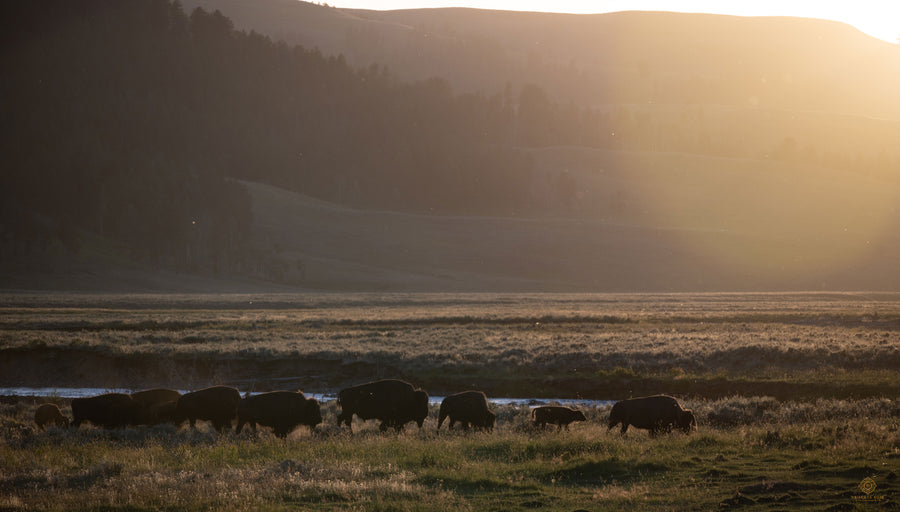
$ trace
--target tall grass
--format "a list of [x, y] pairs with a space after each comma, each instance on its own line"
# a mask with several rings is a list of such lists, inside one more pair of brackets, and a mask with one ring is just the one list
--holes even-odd
[[[0, 447], [0, 506], [7, 510], [299, 510], [482, 510], [585, 509], [706, 510], [733, 506], [824, 509], [852, 507], [861, 479], [872, 476], [878, 486], [878, 495], [893, 503], [897, 500], [900, 427], [895, 403], [823, 401], [815, 404], [775, 403], [769, 398], [738, 398], [690, 403], [699, 415], [701, 430], [693, 435], [673, 434], [652, 438], [638, 429], [624, 437], [605, 428], [606, 409], [589, 411], [589, 421], [560, 432], [530, 428], [526, 408], [507, 407], [497, 412], [504, 420], [493, 433], [435, 432], [433, 415], [422, 432], [411, 426], [399, 434], [379, 432], [374, 425], [358, 423], [353, 434], [334, 426], [330, 415], [316, 431], [299, 430], [283, 441], [266, 432], [237, 435], [161, 427], [107, 431], [95, 429], [37, 431], [27, 423], [34, 406], [5, 406], [0, 412], [4, 433]], [[773, 411], [762, 419], [734, 412], [738, 409]], [[794, 418], [797, 409], [813, 409]]]

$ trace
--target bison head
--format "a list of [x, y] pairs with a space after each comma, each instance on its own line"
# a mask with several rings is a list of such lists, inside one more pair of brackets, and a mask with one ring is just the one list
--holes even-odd
[[307, 425], [313, 428], [317, 425], [322, 422], [322, 417], [319, 403], [313, 398], [307, 398], [306, 401], [306, 420], [308, 421]]
[[684, 433], [689, 433], [693, 430], [697, 430], [697, 422], [693, 413], [691, 409], [687, 409], [680, 412], [677, 419], [677, 425]]

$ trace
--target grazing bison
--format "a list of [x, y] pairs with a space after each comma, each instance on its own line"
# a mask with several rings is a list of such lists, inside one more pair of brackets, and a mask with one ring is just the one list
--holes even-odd
[[176, 413], [177, 401], [181, 397], [181, 393], [175, 390], [160, 388], [131, 393], [131, 396], [138, 405], [139, 409], [138, 416], [136, 422], [143, 425], [151, 425], [163, 423], [169, 423], [178, 424], [182, 422], [184, 418], [178, 419]]
[[568, 430], [570, 423], [577, 421], [586, 421], [585, 415], [579, 410], [561, 406], [542, 406], [532, 409], [532, 422], [535, 426], [539, 426], [544, 429], [548, 423], [557, 425], [559, 431], [564, 426]]
[[196, 419], [210, 421], [217, 432], [222, 432], [225, 427], [230, 427], [237, 414], [237, 408], [241, 398], [239, 391], [233, 387], [221, 386], [215, 386], [184, 394], [178, 399], [175, 412], [176, 418], [185, 419], [189, 421], [191, 428], [196, 428]]
[[87, 421], [97, 426], [108, 428], [115, 428], [135, 424], [139, 413], [139, 406], [130, 395], [119, 393], [109, 393], [87, 398], [74, 398], [71, 404], [73, 415], [72, 427], [78, 428], [82, 422]]
[[69, 422], [68, 418], [63, 415], [57, 405], [49, 403], [44, 403], [35, 410], [34, 420], [38, 428], [43, 430], [46, 426], [51, 424], [60, 427], [64, 428], [68, 426]]
[[257, 423], [264, 426], [272, 427], [275, 435], [284, 438], [299, 425], [306, 425], [312, 429], [322, 421], [320, 407], [317, 401], [312, 398], [307, 399], [302, 392], [280, 391], [273, 391], [249, 397], [242, 399], [238, 405], [237, 414], [238, 419], [236, 433], [240, 433], [245, 423], [249, 424], [255, 432]]
[[413, 388], [411, 384], [395, 379], [386, 379], [359, 385], [344, 389], [340, 391], [337, 400], [342, 409], [341, 413], [338, 417], [338, 425], [343, 423], [350, 427], [354, 413], [363, 420], [376, 419], [381, 421], [380, 429], [385, 430], [390, 427], [400, 430], [407, 422], [416, 421], [420, 429], [428, 413], [428, 396], [425, 391]]
[[653, 396], [628, 399], [615, 403], [610, 413], [608, 430], [621, 423], [621, 433], [625, 434], [629, 426], [632, 425], [637, 428], [649, 430], [651, 435], [655, 435], [661, 432], [670, 432], [673, 426], [678, 428], [687, 434], [697, 428], [697, 422], [691, 410], [686, 410], [681, 407], [675, 398], [665, 395], [657, 395]]
[[438, 424], [438, 430], [445, 419], [449, 417], [448, 429], [451, 429], [456, 422], [460, 422], [463, 429], [466, 430], [470, 427], [485, 429], [489, 431], [493, 430], [496, 418], [495, 414], [489, 410], [485, 393], [478, 391], [466, 391], [448, 396], [441, 402]]

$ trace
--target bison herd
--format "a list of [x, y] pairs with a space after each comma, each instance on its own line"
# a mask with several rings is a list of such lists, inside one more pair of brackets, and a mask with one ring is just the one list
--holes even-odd
[[[107, 429], [135, 425], [173, 424], [178, 427], [187, 421], [194, 429], [198, 420], [209, 421], [218, 433], [230, 427], [236, 422], [236, 433], [240, 433], [246, 424], [256, 431], [257, 425], [271, 428], [276, 436], [283, 438], [300, 426], [314, 428], [323, 421], [319, 403], [298, 391], [272, 391], [244, 397], [234, 387], [215, 386], [184, 394], [168, 389], [151, 389], [130, 394], [112, 393], [72, 400], [72, 426], [78, 428], [84, 421]], [[382, 431], [392, 428], [399, 431], [408, 423], [415, 422], [421, 430], [429, 411], [429, 398], [426, 392], [400, 380], [386, 379], [350, 387], [339, 391], [337, 402], [341, 409], [336, 422], [351, 427], [354, 414], [362, 420], [378, 420]], [[616, 402], [610, 411], [608, 430], [620, 424], [623, 436], [630, 426], [647, 430], [654, 435], [677, 428], [688, 434], [698, 426], [692, 411], [683, 409], [673, 397], [663, 395], [629, 399]], [[458, 422], [464, 431], [470, 428], [492, 431], [497, 417], [489, 408], [485, 393], [478, 391], [466, 391], [445, 397], [439, 409], [438, 430], [447, 419], [449, 430]], [[533, 426], [544, 428], [549, 424], [568, 429], [570, 423], [587, 420], [582, 411], [562, 406], [542, 406], [531, 409], [531, 417]], [[42, 404], [35, 412], [35, 423], [42, 429], [49, 425], [66, 427], [71, 424], [55, 404]]]

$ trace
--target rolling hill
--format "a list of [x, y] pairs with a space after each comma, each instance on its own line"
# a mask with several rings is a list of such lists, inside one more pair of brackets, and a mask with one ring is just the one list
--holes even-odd
[[504, 291], [664, 292], [703, 291], [896, 290], [900, 284], [895, 262], [900, 260], [899, 185], [849, 172], [749, 159], [721, 158], [675, 153], [626, 152], [572, 147], [534, 149], [536, 199], [551, 207], [558, 200], [552, 186], [540, 187], [564, 168], [582, 184], [568, 214], [503, 217], [428, 215], [353, 208], [319, 200], [262, 183], [244, 182], [252, 201], [253, 223], [248, 249], [255, 267], [247, 276], [184, 274], [128, 263], [97, 241], [86, 240], [77, 261], [67, 261], [48, 273], [0, 271], [0, 282], [5, 289], [219, 293], [304, 290], [365, 291]]
[[[515, 218], [418, 215], [346, 208], [261, 184], [247, 183], [254, 202], [256, 243], [268, 262], [281, 270], [283, 278], [299, 286], [341, 289], [448, 291], [647, 291], [880, 290], [895, 289], [900, 283], [894, 267], [900, 252], [896, 207], [900, 186], [848, 173], [812, 167], [800, 168], [779, 163], [678, 154], [633, 153], [579, 148], [547, 148], [533, 152], [538, 172], [548, 176], [565, 166], [584, 185], [571, 215], [563, 217], [536, 216]], [[544, 191], [546, 201], [553, 201], [552, 192]]]
[[[0, 267], [0, 287], [5, 289], [202, 292], [276, 290], [528, 291], [657, 291], [894, 290], [898, 288], [900, 168], [900, 65], [900, 48], [871, 38], [843, 24], [816, 20], [651, 13], [572, 15], [448, 9], [377, 12], [338, 9], [290, 0], [187, 0], [185, 8], [217, 9], [234, 20], [234, 27], [339, 54], [357, 66], [387, 66], [392, 72], [351, 74], [340, 61], [309, 53], [307, 60], [337, 72], [357, 95], [339, 118], [334, 112], [341, 99], [323, 94], [314, 72], [299, 73], [310, 87], [300, 92], [273, 71], [268, 80], [279, 87], [254, 89], [265, 75], [248, 71], [264, 56], [283, 58], [290, 51], [251, 34], [237, 44], [227, 19], [210, 17], [222, 37], [206, 48], [227, 62], [234, 47], [244, 48], [244, 67], [221, 74], [222, 91], [201, 72], [191, 89], [199, 105], [215, 97], [198, 129], [174, 136], [180, 117], [197, 105], [179, 108], [180, 82], [173, 80], [139, 98], [120, 97], [123, 120], [143, 112], [154, 137], [142, 153], [126, 142], [115, 165], [103, 160], [110, 148], [72, 143], [84, 171], [136, 169], [159, 180], [152, 210], [137, 201], [148, 188], [129, 176], [121, 207], [134, 222], [172, 213], [180, 182], [160, 179], [160, 169], [183, 179], [182, 157], [194, 155], [197, 140], [209, 142], [213, 159], [196, 157], [218, 181], [193, 181], [197, 191], [181, 194], [182, 203], [195, 208], [199, 197], [231, 214], [208, 183], [233, 192], [233, 203], [249, 210], [247, 239], [225, 230], [207, 252], [208, 266], [166, 265], [166, 261], [193, 255], [204, 233], [194, 226], [198, 215], [189, 216], [190, 236], [156, 258], [140, 258], [141, 244], [126, 250], [115, 244], [147, 238], [126, 223], [118, 243], [91, 217], [77, 226], [38, 216], [39, 223], [67, 228], [53, 232], [41, 259], [25, 263], [29, 241], [0, 245], [16, 264]], [[517, 157], [475, 169], [445, 137], [431, 147], [416, 138], [385, 151], [401, 128], [418, 135], [417, 111], [444, 104], [440, 120], [466, 103], [465, 92], [505, 97], [469, 105], [515, 105], [515, 91], [532, 82], [549, 92], [548, 119], [563, 111], [599, 132], [589, 144], [572, 135], [563, 146], [521, 143], [514, 137], [477, 146], [480, 155], [502, 150]], [[502, 167], [489, 201], [498, 201], [513, 188], [526, 199], [494, 216], [470, 214], [471, 195], [428, 215], [429, 199], [410, 201], [459, 180], [475, 193], [485, 190], [487, 173]], [[441, 75], [458, 95], [452, 102], [439, 80], [420, 89], [398, 88], [377, 113], [408, 124], [364, 123], [356, 150], [340, 145], [357, 118], [377, 119], [360, 77], [385, 79], [384, 91], [396, 80], [423, 80]], [[202, 60], [194, 39], [177, 36], [172, 55], [195, 56], [180, 68], [191, 71]], [[73, 158], [63, 155], [45, 165], [49, 176], [66, 176]], [[321, 188], [339, 192], [317, 196], [301, 179], [308, 174], [321, 178]], [[108, 132], [74, 132], [90, 142], [121, 132], [116, 122]], [[86, 204], [103, 204], [103, 189], [93, 197], [88, 186], [79, 198]], [[408, 89], [434, 95], [435, 102], [409, 102]], [[147, 76], [159, 77], [169, 61], [156, 59]], [[108, 96], [98, 95], [94, 115], [109, 109]], [[380, 193], [366, 202], [348, 197], [363, 190]], [[87, 126], [77, 108], [68, 118], [73, 126]], [[64, 235], [78, 239], [74, 249], [59, 245]], [[405, 187], [407, 208], [396, 205], [399, 189]], [[35, 159], [22, 158], [20, 172], [24, 177]], [[445, 150], [443, 166], [435, 164], [435, 149]], [[152, 41], [135, 38], [151, 57]], [[293, 111], [283, 107], [278, 97], [297, 102]], [[172, 233], [160, 228], [152, 233], [168, 241]], [[265, 111], [248, 100], [270, 99]], [[298, 129], [293, 138], [279, 138], [289, 127]], [[170, 160], [159, 157], [163, 149], [173, 150]], [[398, 162], [416, 164], [397, 173]]]
[[502, 92], [508, 83], [515, 88], [531, 82], [543, 87], [562, 104], [571, 100], [583, 105], [622, 104], [721, 104], [795, 110], [808, 110], [900, 120], [900, 100], [895, 93], [900, 77], [900, 60], [900, 47], [869, 36], [848, 25], [832, 21], [785, 17], [748, 17], [660, 12], [627, 12], [587, 15], [482, 10], [459, 8], [377, 11], [340, 9], [293, 0], [186, 0], [185, 8], [217, 9], [234, 20], [236, 29], [256, 31], [292, 44], [319, 48], [324, 54], [342, 54], [353, 66], [385, 65], [401, 80], [422, 80], [436, 75], [448, 79], [458, 92], [479, 91], [486, 94]]

